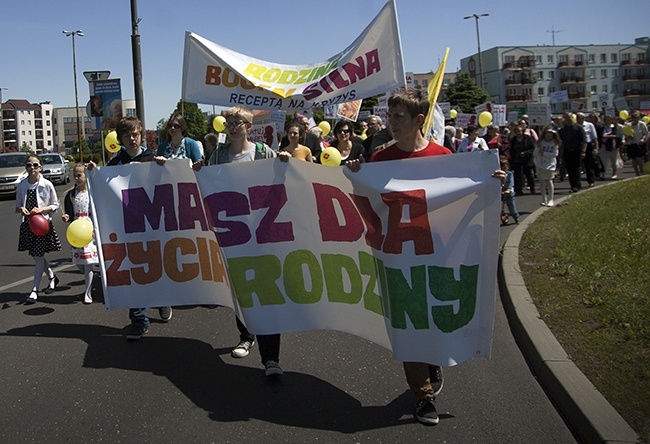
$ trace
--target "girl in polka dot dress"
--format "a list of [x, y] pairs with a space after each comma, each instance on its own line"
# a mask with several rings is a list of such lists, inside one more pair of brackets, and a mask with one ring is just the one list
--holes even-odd
[[[39, 293], [38, 289], [44, 272], [46, 273], [49, 279], [49, 285], [43, 290], [46, 295], [54, 291], [59, 281], [43, 255], [48, 252], [61, 251], [61, 244], [51, 220], [51, 213], [55, 213], [59, 206], [57, 195], [53, 184], [41, 175], [42, 165], [40, 158], [36, 155], [30, 153], [26, 160], [26, 169], [29, 176], [18, 185], [16, 192], [16, 212], [22, 215], [22, 221], [20, 228], [18, 251], [28, 251], [35, 261], [34, 281], [33, 288], [25, 303], [33, 303], [37, 301]], [[37, 213], [42, 215], [49, 221], [49, 231], [43, 236], [38, 236], [32, 232], [29, 223], [29, 218]]]

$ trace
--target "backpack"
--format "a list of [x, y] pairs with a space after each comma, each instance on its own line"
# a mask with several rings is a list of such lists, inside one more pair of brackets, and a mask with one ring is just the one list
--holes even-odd
[[[226, 143], [226, 144], [219, 146], [217, 150], [217, 164], [222, 164], [229, 163], [228, 152], [230, 143]], [[254, 160], [258, 160], [267, 158], [267, 153], [265, 144], [258, 142], [254, 142], [255, 148], [255, 153]]]

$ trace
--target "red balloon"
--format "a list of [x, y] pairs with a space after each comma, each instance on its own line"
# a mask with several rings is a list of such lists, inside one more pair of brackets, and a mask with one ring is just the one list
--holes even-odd
[[34, 235], [39, 236], [45, 236], [49, 232], [50, 226], [49, 222], [42, 214], [36, 214], [29, 217], [29, 224], [30, 228]]

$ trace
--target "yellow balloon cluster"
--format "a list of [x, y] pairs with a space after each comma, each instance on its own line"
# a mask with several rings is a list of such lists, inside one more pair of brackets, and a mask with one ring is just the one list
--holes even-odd
[[117, 152], [121, 149], [121, 145], [118, 140], [116, 131], [110, 131], [105, 138], [105, 149], [111, 153], [115, 153]]
[[325, 137], [330, 133], [331, 129], [331, 125], [326, 121], [321, 121], [318, 125], [318, 126], [322, 131], [322, 136]]
[[493, 119], [492, 114], [488, 111], [484, 111], [479, 114], [478, 119], [479, 125], [482, 127], [486, 127], [491, 124], [491, 123]]
[[78, 248], [82, 248], [91, 242], [93, 237], [93, 226], [90, 220], [86, 219], [75, 219], [69, 226], [66, 232], [66, 237], [71, 246]]
[[221, 116], [216, 116], [213, 121], [213, 127], [217, 132], [221, 132], [225, 130], [225, 125], [226, 121], [225, 117], [220, 115]]
[[333, 166], [339, 166], [341, 162], [341, 156], [340, 152], [337, 148], [333, 147], [328, 147], [323, 150], [320, 157], [321, 163], [322, 165]]
[[629, 118], [629, 114], [627, 110], [621, 110], [619, 113], [619, 117], [624, 120], [627, 120]]
[[453, 109], [451, 109], [450, 112], [450, 117], [451, 119], [455, 119], [457, 116], [457, 110]]

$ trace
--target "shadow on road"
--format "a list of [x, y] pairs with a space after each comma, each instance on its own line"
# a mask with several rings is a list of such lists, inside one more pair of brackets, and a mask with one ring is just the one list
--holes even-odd
[[87, 368], [100, 369], [111, 368], [150, 373], [168, 378], [189, 400], [208, 413], [208, 417], [215, 421], [228, 422], [255, 419], [288, 426], [336, 431], [345, 433], [384, 428], [414, 421], [410, 416], [413, 406], [413, 396], [407, 390], [385, 406], [363, 406], [355, 398], [328, 382], [307, 374], [287, 372], [276, 382], [265, 377], [263, 369], [234, 365], [224, 362], [222, 356], [229, 354], [230, 349], [214, 349], [210, 344], [194, 339], [166, 337], [146, 337], [136, 343], [125, 343], [123, 329], [96, 325], [47, 323], [7, 330], [0, 337], [7, 336], [81, 339], [88, 344], [83, 365]]

